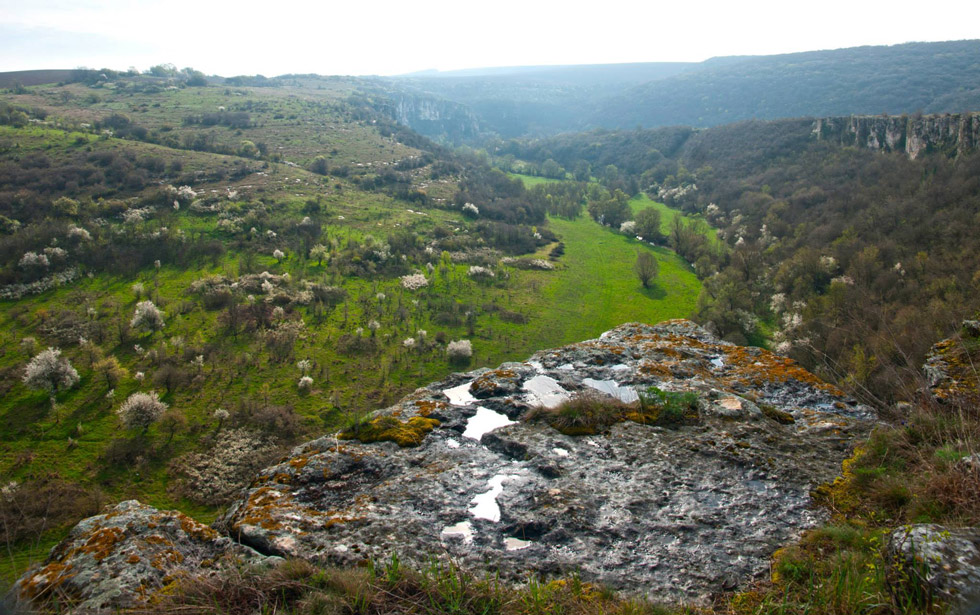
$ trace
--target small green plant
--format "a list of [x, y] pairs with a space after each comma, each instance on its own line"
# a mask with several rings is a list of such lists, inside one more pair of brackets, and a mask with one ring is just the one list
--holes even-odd
[[675, 392], [665, 391], [656, 387], [649, 387], [647, 390], [639, 393], [639, 402], [640, 408], [637, 422], [665, 425], [676, 425], [696, 422], [698, 418], [698, 395], [693, 392]]

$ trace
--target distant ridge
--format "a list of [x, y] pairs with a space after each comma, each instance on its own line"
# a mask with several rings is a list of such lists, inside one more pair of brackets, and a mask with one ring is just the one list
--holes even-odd
[[52, 83], [57, 83], [69, 79], [75, 71], [74, 69], [46, 69], [44, 70], [31, 70], [4, 72], [0, 72], [0, 87], [7, 88], [14, 87], [18, 85], [25, 86], [31, 86]]

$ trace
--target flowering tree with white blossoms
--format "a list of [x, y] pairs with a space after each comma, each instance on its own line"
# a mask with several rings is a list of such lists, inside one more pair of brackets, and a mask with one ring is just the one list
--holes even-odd
[[152, 301], [146, 300], [138, 303], [135, 310], [134, 315], [130, 323], [131, 327], [151, 332], [151, 333], [160, 330], [165, 326], [164, 313], [158, 309]]
[[408, 290], [417, 290], [427, 286], [428, 284], [428, 280], [423, 273], [416, 273], [400, 277], [401, 285]]
[[47, 391], [52, 398], [60, 391], [69, 389], [79, 381], [79, 376], [77, 372], [71, 365], [67, 358], [62, 356], [59, 348], [49, 348], [33, 357], [26, 367], [22, 382], [30, 388]]
[[137, 392], [130, 395], [116, 411], [126, 429], [141, 429], [144, 433], [152, 423], [158, 420], [167, 409], [168, 405], [160, 400], [156, 392], [152, 391], [148, 393]]

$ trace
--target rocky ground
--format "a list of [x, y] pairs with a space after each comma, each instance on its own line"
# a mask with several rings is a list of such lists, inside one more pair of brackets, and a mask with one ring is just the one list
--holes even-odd
[[[289, 556], [342, 565], [384, 560], [397, 553], [401, 560], [423, 565], [433, 557], [449, 557], [467, 569], [497, 572], [505, 579], [571, 574], [660, 599], [704, 599], [713, 593], [734, 588], [767, 571], [771, 551], [822, 519], [811, 505], [810, 490], [836, 477], [853, 441], [869, 431], [873, 413], [782, 356], [721, 342], [689, 321], [669, 321], [656, 326], [625, 324], [594, 340], [537, 353], [527, 361], [457, 375], [421, 389], [352, 432], [326, 436], [296, 448], [289, 458], [261, 473], [215, 525], [214, 541], [248, 556]], [[121, 542], [109, 546], [101, 575], [118, 579], [113, 589], [67, 580], [77, 567], [71, 547], [59, 546], [44, 566], [25, 575], [17, 586], [23, 598], [42, 595], [59, 585], [68, 595], [109, 604], [132, 604], [179, 574], [196, 574], [203, 557], [170, 558], [165, 576], [137, 567], [127, 576], [113, 572], [130, 566]], [[552, 407], [581, 396], [603, 399], [620, 413], [595, 427], [557, 430], [549, 420], [527, 420], [530, 409]], [[667, 422], [630, 410], [651, 385], [669, 392], [696, 393], [682, 420]], [[72, 533], [76, 543], [102, 526], [88, 519]], [[140, 523], [124, 531], [144, 543], [153, 530]]]

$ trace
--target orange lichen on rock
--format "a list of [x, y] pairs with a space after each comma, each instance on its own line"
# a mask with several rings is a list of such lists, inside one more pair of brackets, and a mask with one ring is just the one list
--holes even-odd
[[203, 542], [209, 542], [217, 539], [221, 536], [217, 531], [208, 526], [196, 521], [184, 514], [180, 513], [177, 516], [182, 530], [189, 536], [194, 539]]
[[89, 539], [78, 550], [78, 552], [90, 554], [96, 561], [100, 561], [111, 555], [116, 545], [124, 539], [125, 535], [124, 531], [118, 528], [112, 527], [108, 528], [101, 528], [95, 531]]

